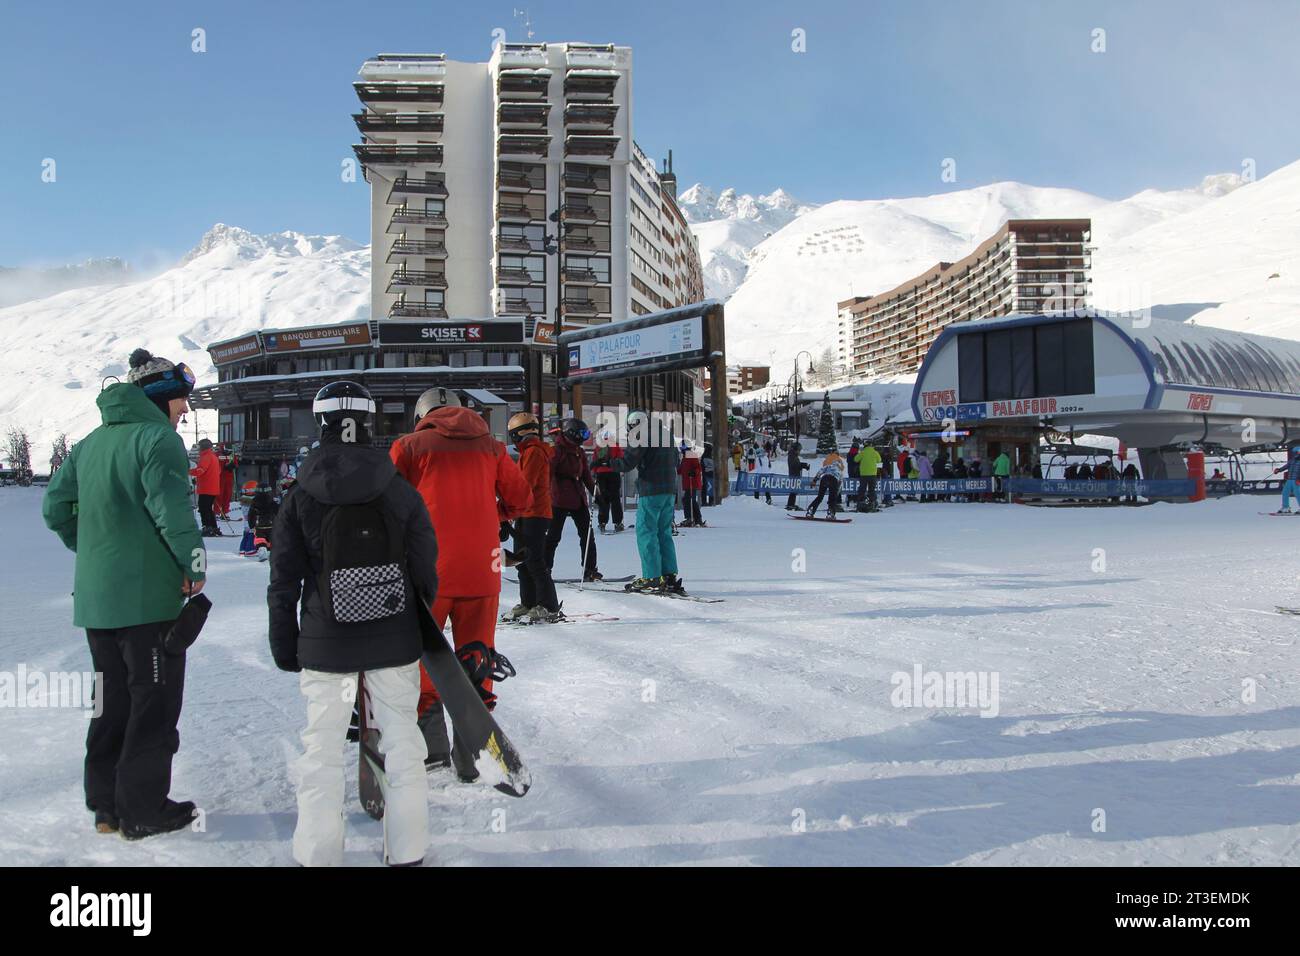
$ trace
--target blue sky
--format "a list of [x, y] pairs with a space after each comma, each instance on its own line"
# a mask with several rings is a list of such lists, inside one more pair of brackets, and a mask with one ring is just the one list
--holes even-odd
[[[1299, 158], [1300, 4], [1292, 0], [1071, 2], [1067, 0], [898, 0], [894, 2], [536, 2], [246, 2], [0, 2], [0, 265], [56, 264], [91, 256], [121, 255], [150, 266], [179, 257], [217, 220], [262, 232], [340, 233], [364, 242], [368, 235], [367, 185], [340, 182], [339, 165], [358, 135], [348, 115], [359, 107], [350, 86], [361, 60], [377, 52], [445, 52], [453, 59], [486, 60], [496, 26], [512, 41], [525, 39], [514, 9], [527, 6], [538, 40], [612, 41], [634, 47], [635, 138], [655, 158], [672, 148], [682, 187], [697, 181], [753, 193], [781, 187], [807, 201], [931, 194], [1001, 180], [1074, 187], [1117, 199], [1146, 187], [1175, 188], [1254, 159], [1260, 176]], [[207, 53], [191, 53], [191, 29], [206, 29]], [[957, 182], [940, 181], [941, 162], [956, 159]], [[45, 157], [57, 161], [57, 182], [40, 181]], [[806, 31], [806, 53], [792, 52], [791, 30]], [[1105, 29], [1106, 52], [1092, 53], [1094, 29]]]

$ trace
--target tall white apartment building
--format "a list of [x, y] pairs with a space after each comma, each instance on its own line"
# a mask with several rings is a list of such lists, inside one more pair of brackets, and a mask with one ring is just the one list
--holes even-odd
[[[364, 109], [354, 117], [363, 142], [354, 148], [371, 187], [372, 259], [372, 317], [376, 320], [451, 320], [494, 316], [524, 319], [526, 344], [553, 333], [557, 323], [571, 326], [606, 322], [704, 299], [698, 246], [676, 204], [676, 180], [668, 160], [662, 173], [633, 141], [632, 52], [628, 47], [579, 43], [500, 43], [486, 63], [455, 62], [440, 54], [382, 54], [364, 62], [354, 86]], [[529, 355], [530, 393], [540, 400], [551, 353], [537, 346]], [[668, 387], [664, 400], [684, 400], [689, 389]]]

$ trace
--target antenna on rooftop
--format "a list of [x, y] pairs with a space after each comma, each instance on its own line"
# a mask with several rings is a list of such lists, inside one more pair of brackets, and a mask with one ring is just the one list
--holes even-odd
[[514, 17], [521, 20], [525, 29], [527, 40], [531, 41], [534, 36], [529, 12], [526, 8], [522, 10], [515, 8], [513, 12]]

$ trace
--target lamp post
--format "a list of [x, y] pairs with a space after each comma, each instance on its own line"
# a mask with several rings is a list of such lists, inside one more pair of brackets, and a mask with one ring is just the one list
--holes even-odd
[[792, 403], [794, 411], [794, 441], [799, 441], [799, 417], [798, 410], [799, 394], [801, 390], [801, 383], [799, 371], [799, 358], [804, 355], [808, 355], [808, 374], [813, 374], [815, 370], [811, 353], [806, 350], [802, 350], [796, 356], [794, 363], [794, 373], [792, 377], [794, 384]]

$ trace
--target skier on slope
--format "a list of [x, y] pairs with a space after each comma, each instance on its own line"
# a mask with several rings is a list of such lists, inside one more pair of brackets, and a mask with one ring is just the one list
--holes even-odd
[[[531, 505], [532, 494], [517, 464], [509, 457], [503, 444], [492, 437], [482, 417], [462, 405], [456, 393], [440, 386], [425, 391], [415, 403], [416, 430], [396, 440], [389, 452], [398, 473], [418, 489], [427, 506], [437, 538], [437, 597], [432, 606], [433, 618], [441, 630], [450, 618], [456, 651], [481, 643], [484, 653], [494, 653], [500, 590], [500, 525], [522, 514]], [[419, 723], [426, 743], [426, 769], [449, 766], [452, 756], [441, 699], [422, 667]], [[478, 686], [490, 710], [495, 699], [490, 678]], [[456, 768], [463, 778], [475, 778], [478, 773], [471, 767]]]
[[48, 485], [42, 507], [44, 521], [76, 555], [73, 606], [74, 626], [85, 627], [97, 680], [95, 699], [101, 713], [89, 720], [84, 771], [85, 798], [100, 833], [117, 832], [131, 840], [177, 830], [190, 825], [196, 805], [169, 799], [172, 760], [180, 745], [176, 728], [181, 714], [186, 654], [165, 649], [164, 642], [182, 609], [182, 598], [204, 590], [205, 551], [190, 503], [187, 453], [175, 429], [196, 381], [191, 370], [139, 349], [131, 354], [128, 381], [107, 386], [96, 399], [104, 423], [76, 445]]
[[616, 462], [616, 467], [623, 472], [636, 470], [638, 491], [636, 534], [642, 573], [625, 587], [630, 591], [663, 591], [684, 594], [684, 587], [679, 577], [675, 547], [672, 541], [675, 491], [679, 455], [670, 435], [651, 435], [653, 423], [645, 411], [636, 410], [626, 417], [629, 433], [624, 457]]
[[836, 452], [832, 452], [824, 458], [822, 465], [814, 477], [817, 483], [818, 494], [806, 512], [807, 517], [813, 518], [824, 497], [829, 493], [828, 516], [833, 519], [840, 508], [840, 488], [846, 473], [845, 459]]
[[702, 517], [700, 507], [700, 499], [703, 488], [703, 468], [699, 451], [689, 445], [681, 458], [678, 468], [684, 499], [683, 506], [684, 516], [683, 527], [707, 526]]
[[546, 561], [546, 537], [552, 517], [551, 490], [551, 455], [541, 436], [541, 426], [536, 416], [527, 412], [518, 412], [507, 423], [508, 437], [519, 453], [519, 467], [531, 492], [531, 503], [513, 523], [515, 551], [522, 562], [518, 565], [520, 601], [508, 615], [515, 620], [527, 617], [530, 623], [556, 623], [564, 619], [556, 593], [555, 585]]
[[283, 501], [275, 526], [268, 597], [270, 650], [278, 668], [300, 674], [300, 688], [307, 701], [307, 726], [301, 735], [305, 751], [298, 762], [298, 820], [293, 839], [293, 856], [302, 866], [342, 865], [344, 845], [344, 750], [358, 673], [362, 674], [381, 735], [385, 764], [384, 853], [389, 865], [420, 865], [428, 845], [427, 781], [423, 764], [426, 748], [417, 722], [422, 636], [415, 601], [432, 604], [437, 590], [437, 543], [425, 504], [417, 491], [397, 473], [387, 453], [370, 445], [367, 423], [376, 406], [366, 388], [350, 381], [326, 384], [316, 395], [312, 408], [321, 429], [321, 444], [305, 460], [293, 492]]
[[589, 497], [595, 488], [595, 480], [590, 469], [583, 446], [590, 437], [588, 426], [579, 418], [569, 418], [551, 432], [554, 442], [551, 451], [551, 489], [552, 515], [546, 538], [546, 564], [553, 574], [555, 555], [562, 537], [565, 523], [571, 520], [575, 526], [584, 582], [594, 582], [603, 578], [597, 567], [597, 551], [592, 528]]
[[1285, 480], [1282, 487], [1282, 501], [1280, 510], [1274, 514], [1292, 514], [1290, 503], [1292, 495], [1300, 496], [1300, 491], [1297, 486], [1300, 481], [1300, 445], [1296, 445], [1291, 449], [1289, 459], [1283, 466], [1273, 471], [1274, 474], [1285, 473]]

